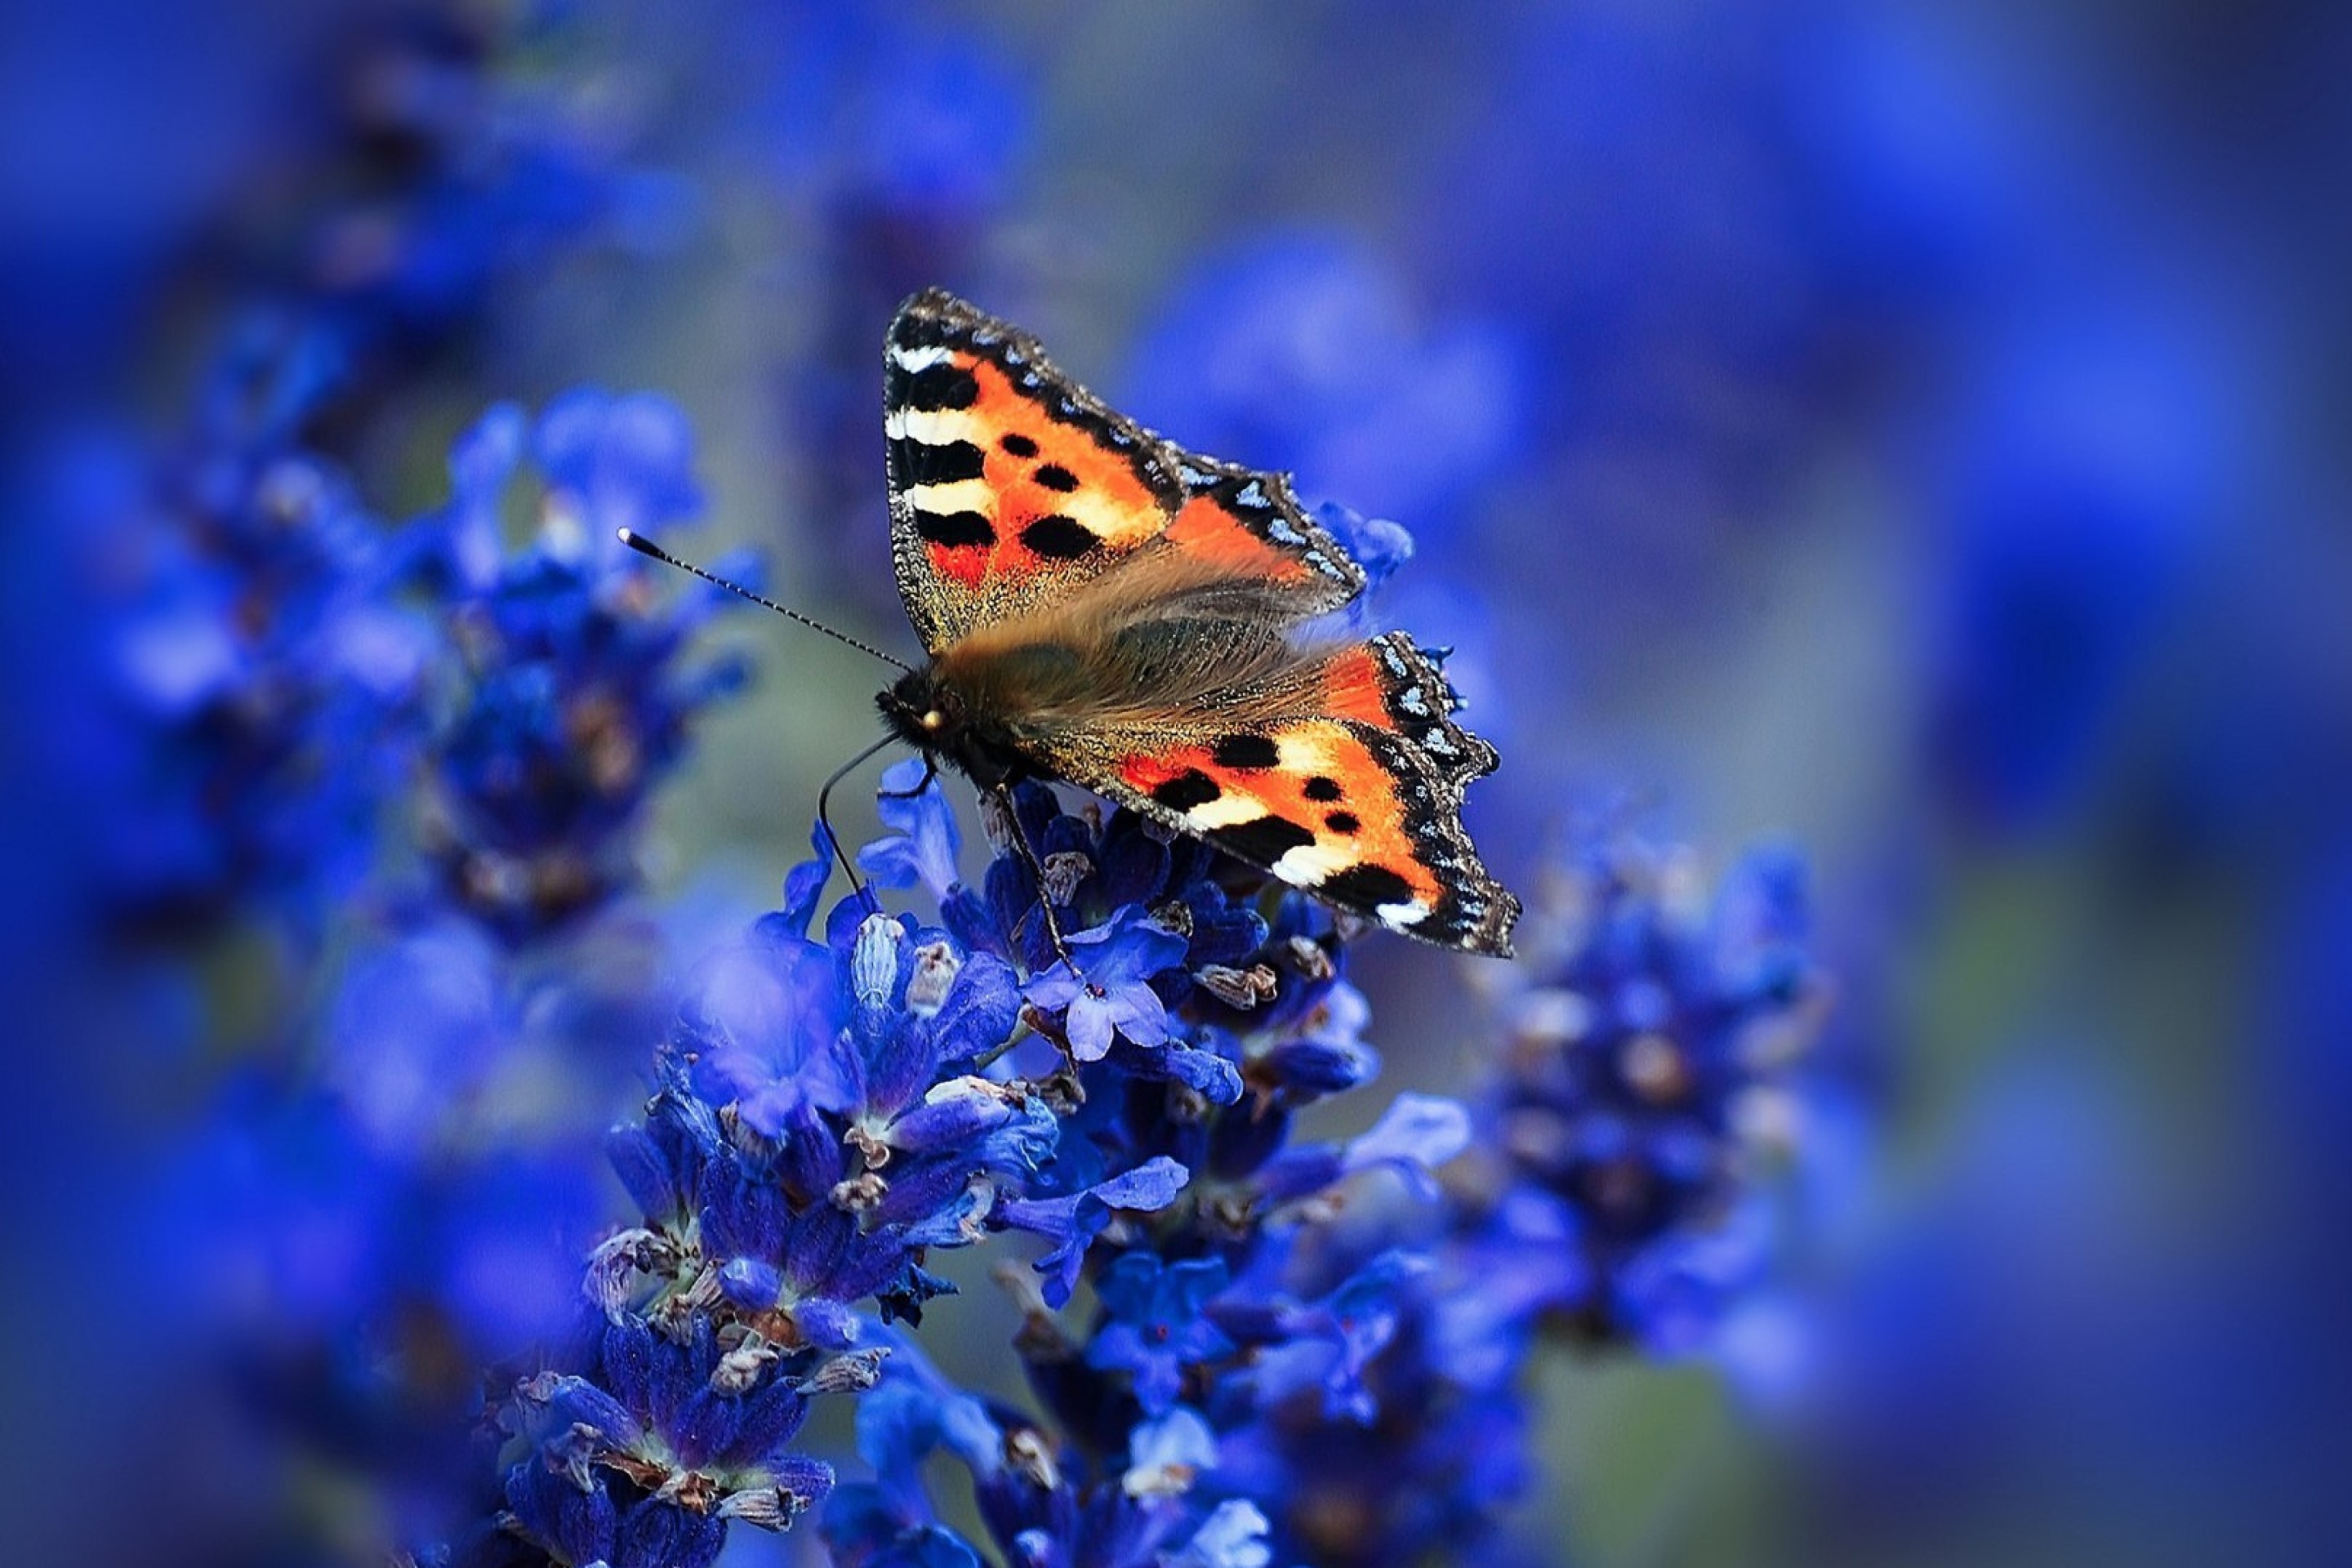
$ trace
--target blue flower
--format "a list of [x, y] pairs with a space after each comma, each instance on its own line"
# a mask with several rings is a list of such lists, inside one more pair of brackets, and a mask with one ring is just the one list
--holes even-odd
[[1172, 1568], [1266, 1568], [1274, 1554], [1265, 1539], [1270, 1525], [1266, 1517], [1255, 1503], [1239, 1499], [1220, 1502], [1183, 1546], [1162, 1560]]
[[855, 1568], [958, 1568], [979, 1562], [970, 1546], [935, 1517], [922, 1486], [922, 1462], [937, 1448], [952, 1452], [977, 1475], [994, 1475], [1003, 1466], [1000, 1426], [979, 1399], [952, 1389], [919, 1354], [902, 1342], [889, 1375], [859, 1403], [856, 1436], [858, 1456], [873, 1472], [873, 1479], [838, 1486], [826, 1505], [823, 1524], [824, 1539], [835, 1560]]
[[[708, 967], [685, 1006], [646, 1121], [614, 1136], [613, 1158], [645, 1220], [599, 1247], [586, 1282], [607, 1326], [586, 1379], [635, 1419], [645, 1439], [614, 1424], [541, 1442], [543, 1457], [508, 1470], [513, 1527], [560, 1550], [666, 1551], [697, 1563], [716, 1552], [730, 1519], [778, 1528], [829, 1486], [830, 1473], [789, 1448], [811, 1392], [866, 1390], [893, 1342], [865, 1312], [917, 1320], [926, 1300], [949, 1288], [920, 1267], [926, 1247], [969, 1245], [997, 1226], [1056, 1141], [1056, 1123], [1031, 1091], [964, 1070], [1009, 1034], [1019, 998], [1008, 968], [992, 954], [963, 954], [946, 935], [862, 909], [855, 900], [837, 907], [824, 941], [812, 939], [807, 902], [773, 914]], [[862, 1561], [961, 1563], [956, 1542], [919, 1520], [906, 1489], [866, 1485], [847, 1495], [837, 1516], [845, 1549]], [[874, 1417], [868, 1453], [885, 1455], [938, 1441], [958, 1423], [893, 1395]], [[597, 1467], [584, 1488], [563, 1459], [584, 1442]], [[613, 1471], [638, 1489], [604, 1506]]]
[[887, 769], [877, 812], [891, 834], [859, 849], [857, 866], [877, 884], [889, 889], [920, 885], [943, 903], [961, 883], [957, 863], [961, 836], [936, 778], [917, 787], [925, 776], [925, 763], [913, 758]]
[[1154, 977], [1181, 963], [1188, 947], [1185, 939], [1155, 924], [1142, 912], [1128, 905], [1110, 924], [1069, 935], [1072, 963], [1065, 963], [1030, 981], [1024, 991], [1032, 1004], [1052, 1010], [1067, 1009], [1064, 1025], [1074, 1057], [1081, 1062], [1099, 1060], [1109, 1051], [1115, 1036], [1144, 1047], [1163, 1045], [1170, 1036], [1166, 1005], [1150, 984]]
[[893, 1361], [882, 1388], [859, 1405], [859, 1449], [877, 1476], [839, 1489], [824, 1515], [824, 1539], [838, 1559], [855, 1564], [961, 1564], [978, 1559], [971, 1547], [939, 1521], [919, 1486], [923, 1459], [944, 1450], [969, 1471], [982, 1522], [1003, 1560], [1027, 1568], [1157, 1568], [1177, 1563], [1206, 1568], [1263, 1568], [1269, 1559], [1265, 1514], [1246, 1500], [1210, 1499], [1199, 1483], [1214, 1459], [1214, 1440], [1197, 1414], [1179, 1407], [1137, 1426], [1122, 1464], [1064, 1449], [1020, 1414], [954, 1393], [923, 1358], [909, 1351]]
[[1167, 1264], [1150, 1253], [1132, 1252], [1117, 1258], [1096, 1285], [1108, 1318], [1096, 1331], [1087, 1351], [1087, 1363], [1100, 1370], [1125, 1372], [1131, 1379], [1131, 1390], [1147, 1413], [1156, 1415], [1165, 1413], [1178, 1395], [1188, 1370], [1233, 1351], [1233, 1342], [1202, 1314], [1207, 1302], [1227, 1283], [1227, 1269], [1220, 1259], [1195, 1260]]
[[777, 1530], [824, 1498], [834, 1483], [831, 1468], [790, 1447], [805, 1415], [809, 1378], [782, 1371], [782, 1360], [762, 1352], [723, 1351], [707, 1321], [690, 1324], [681, 1340], [633, 1323], [609, 1329], [596, 1356], [596, 1378], [541, 1373], [516, 1386], [510, 1410], [530, 1451], [506, 1471], [504, 1530], [548, 1550], [561, 1561], [658, 1568], [714, 1561], [732, 1520]]
[[1046, 1276], [1045, 1300], [1056, 1307], [1066, 1301], [1079, 1277], [1090, 1245], [1123, 1212], [1155, 1212], [1170, 1206], [1182, 1191], [1190, 1175], [1185, 1166], [1165, 1156], [1156, 1156], [1134, 1169], [1095, 1184], [1079, 1193], [1060, 1197], [1009, 1201], [1000, 1206], [999, 1215], [1005, 1226], [1044, 1236], [1055, 1244], [1037, 1263], [1037, 1270]]
[[[1529, 1472], [1526, 1408], [1517, 1385], [1531, 1341], [1527, 1312], [1477, 1310], [1498, 1289], [1507, 1298], [1514, 1260], [1495, 1255], [1465, 1268], [1392, 1243], [1401, 1236], [1439, 1240], [1426, 1222], [1440, 1215], [1402, 1191], [1360, 1221], [1299, 1232], [1281, 1268], [1303, 1290], [1327, 1287], [1303, 1306], [1286, 1291], [1269, 1292], [1257, 1313], [1227, 1316], [1253, 1350], [1223, 1375], [1210, 1406], [1219, 1416], [1218, 1466], [1204, 1482], [1213, 1494], [1248, 1500], [1265, 1510], [1269, 1536], [1286, 1561], [1396, 1565], [1472, 1557], [1494, 1534], [1501, 1510], [1522, 1490]], [[1358, 1246], [1392, 1244], [1361, 1262]]]
[[919, 1129], [940, 1121], [917, 1106], [948, 1071], [1002, 1046], [1013, 1031], [1021, 999], [1008, 966], [990, 953], [966, 954], [947, 934], [877, 914], [839, 930], [829, 942], [817, 942], [767, 926], [709, 962], [702, 992], [688, 1016], [701, 1052], [695, 1072], [706, 1088], [736, 1104], [758, 1131], [780, 1138], [804, 1106], [850, 1116], [874, 1139], [919, 1152], [925, 1141]]

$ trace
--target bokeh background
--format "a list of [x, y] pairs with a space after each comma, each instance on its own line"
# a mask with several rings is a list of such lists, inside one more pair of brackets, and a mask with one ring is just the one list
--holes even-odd
[[[513, 896], [521, 923], [609, 877], [628, 897], [533, 958], [546, 983], [491, 1003], [482, 939], [418, 915], [396, 862], [497, 881], [440, 814], [495, 799], [460, 741], [501, 699], [435, 688], [431, 636], [351, 584], [425, 574], [478, 643], [562, 637], [463, 545], [541, 517], [499, 487], [523, 446], [585, 545], [619, 508], [866, 639], [910, 651], [887, 566], [877, 344], [898, 300], [940, 282], [1039, 333], [1065, 366], [1150, 426], [1413, 532], [1383, 617], [1439, 644], [1505, 766], [1472, 794], [1470, 823], [1504, 879], [1528, 889], [1592, 821], [1638, 821], [1720, 868], [1759, 840], [1801, 848], [1840, 1003], [1788, 1277], [1714, 1355], [1662, 1366], [1549, 1354], [1538, 1368], [1545, 1478], [1511, 1532], [1528, 1560], [1596, 1564], [2340, 1562], [2352, 1458], [2344, 1240], [2352, 1160], [2352, 639], [2347, 633], [2352, 25], [2322, 4], [85, 4], [0, 20], [0, 406], [6, 416], [9, 1087], [6, 1487], [31, 1542], [248, 1561], [277, 1515], [358, 1512], [334, 1466], [274, 1450], [235, 1412], [289, 1370], [219, 1355], [218, 1321], [309, 1279], [320, 1325], [410, 1290], [428, 1254], [494, 1320], [498, 1212], [601, 1211], [593, 1131], [637, 1095], [658, 974], [762, 907], [805, 846], [817, 781], [870, 736], [881, 667], [793, 626], [683, 596], [605, 652], [646, 679], [629, 710], [628, 868]], [[1360, 964], [1392, 1089], [1458, 1086], [1479, 1050], [1477, 966], [1391, 941]], [[372, 1109], [356, 1143], [255, 1105], [253, 1082], [300, 1058], [300, 1076]], [[320, 1279], [257, 1254], [350, 1241], [353, 1208], [398, 1211]], [[464, 1146], [465, 1178], [420, 1187], [394, 1151]], [[499, 828], [583, 843], [618, 830], [590, 814]], [[274, 523], [325, 518], [337, 542], [299, 558]], [[745, 1563], [808, 1552], [806, 1535], [740, 1543]], [[423, 1005], [433, 1039], [385, 1042]]]

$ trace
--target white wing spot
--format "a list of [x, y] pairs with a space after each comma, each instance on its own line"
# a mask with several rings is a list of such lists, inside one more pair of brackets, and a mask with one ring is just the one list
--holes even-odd
[[1183, 814], [1184, 821], [1195, 829], [1205, 832], [1254, 822], [1266, 815], [1265, 807], [1256, 800], [1244, 795], [1235, 793], [1223, 795], [1215, 800], [1187, 809]]
[[968, 411], [950, 409], [937, 410], [903, 409], [887, 414], [885, 424], [886, 437], [891, 439], [910, 438], [924, 445], [942, 445], [986, 435], [977, 421]]
[[930, 511], [945, 513], [972, 511], [993, 517], [997, 494], [983, 478], [909, 487], [906, 493], [909, 501], [918, 508]]
[[1271, 868], [1280, 879], [1295, 886], [1313, 889], [1358, 862], [1360, 857], [1349, 847], [1315, 844], [1297, 847], [1286, 852]]
[[909, 373], [916, 373], [934, 365], [949, 363], [953, 356], [946, 347], [933, 345], [914, 348], [892, 347], [891, 358], [900, 368]]

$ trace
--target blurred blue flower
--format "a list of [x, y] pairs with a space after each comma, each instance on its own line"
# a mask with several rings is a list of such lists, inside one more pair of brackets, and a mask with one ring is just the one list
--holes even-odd
[[58, 797], [70, 816], [58, 826], [87, 846], [79, 893], [100, 936], [186, 940], [245, 917], [273, 921], [289, 934], [310, 937], [368, 864], [383, 812], [404, 782], [421, 739], [424, 686], [434, 646], [425, 622], [393, 595], [398, 561], [342, 473], [273, 426], [222, 416], [165, 447], [102, 434], [56, 453], [36, 503], [68, 545], [64, 603], [43, 605], [44, 616], [81, 655], [69, 684], [35, 693], [40, 722], [29, 732], [46, 772], [70, 784]]
[[1205, 259], [1180, 284], [1137, 349], [1124, 393], [1131, 412], [1191, 448], [1257, 468], [1292, 472], [1310, 498], [1342, 497], [1442, 538], [1480, 498], [1480, 489], [1520, 451], [1529, 381], [1528, 345], [1496, 324], [1470, 320], [1431, 325], [1415, 308], [1409, 287], [1367, 246], [1340, 234], [1307, 230], [1263, 234]]
[[2030, 319], [1980, 343], [1937, 439], [1944, 541], [1928, 565], [1939, 612], [1929, 632], [1930, 756], [1945, 795], [1969, 826], [1997, 833], [2032, 831], [2074, 810], [2130, 712], [2124, 697], [2158, 650], [2165, 623], [2215, 531], [2242, 439], [2229, 378], [2239, 370], [2197, 340], [2191, 307], [2182, 301], [2116, 299], [2109, 321]]
[[[636, 165], [629, 156], [638, 132], [611, 81], [601, 86], [559, 8], [487, 17], [425, 5], [363, 18], [327, 36], [332, 89], [309, 97], [304, 201], [249, 263], [260, 286], [303, 299], [344, 342], [355, 367], [408, 363], [482, 318], [507, 289], [525, 279], [544, 289], [551, 276], [601, 249], [639, 255], [674, 244], [694, 216], [689, 190], [677, 176]], [[556, 60], [572, 65], [571, 73], [544, 68]]]
[[[699, 508], [689, 432], [674, 404], [646, 394], [619, 397], [583, 388], [557, 400], [532, 426], [511, 405], [496, 406], [461, 437], [451, 456], [452, 500], [410, 533], [417, 571], [444, 590], [453, 641], [465, 661], [441, 694], [431, 838], [456, 900], [509, 937], [529, 935], [602, 905], [635, 880], [628, 837], [652, 791], [684, 755], [688, 729], [700, 709], [740, 685], [749, 672], [740, 658], [689, 658], [688, 638], [731, 597], [698, 582], [666, 604], [656, 598], [651, 568], [617, 543], [615, 530], [676, 524]], [[502, 548], [502, 506], [521, 474], [527, 445], [543, 474], [535, 537], [511, 557]]]
[[[460, 500], [444, 518], [395, 533], [370, 517], [335, 470], [287, 435], [311, 395], [266, 378], [304, 374], [260, 357], [237, 370], [265, 381], [209, 398], [205, 425], [171, 455], [115, 445], [80, 449], [73, 474], [89, 505], [95, 613], [77, 622], [100, 647], [104, 699], [76, 703], [58, 739], [86, 808], [116, 816], [92, 841], [130, 849], [120, 876], [100, 857], [84, 867], [76, 963], [136, 953], [178, 1002], [92, 1055], [91, 1069], [138, 1094], [110, 1094], [110, 1131], [134, 1175], [84, 1220], [109, 1250], [171, 1271], [176, 1307], [156, 1353], [197, 1373], [174, 1397], [235, 1406], [187, 1415], [266, 1434], [273, 1464], [310, 1464], [378, 1487], [384, 1531], [405, 1531], [444, 1506], [467, 1468], [453, 1434], [478, 1394], [470, 1371], [561, 1338], [580, 1316], [580, 1261], [608, 1204], [586, 1153], [635, 1072], [659, 1015], [660, 928], [619, 908], [647, 794], [681, 756], [691, 721], [736, 678], [687, 650], [702, 609], [665, 600], [622, 554], [576, 549], [596, 510], [634, 504], [667, 515], [685, 494], [682, 438], [666, 459], [624, 431], [626, 460], [597, 461], [601, 435], [575, 427], [563, 446], [588, 491], [555, 490], [539, 541], [510, 562], [488, 517], [523, 421], [503, 415], [459, 444]], [[552, 858], [581, 851], [604, 879], [519, 900], [480, 877], [420, 874], [488, 851]], [[209, 976], [230, 936], [257, 926], [270, 963]], [[197, 1003], [201, 984], [247, 990], [250, 1038]], [[437, 790], [416, 840], [394, 803], [422, 776]], [[266, 1494], [251, 1500], [260, 1529], [299, 1532]], [[610, 400], [574, 396], [572, 416]]]
[[694, 434], [681, 409], [667, 397], [648, 392], [614, 395], [595, 387], [581, 387], [555, 398], [540, 416], [533, 433], [533, 453], [547, 487], [549, 513], [580, 524], [600, 544], [623, 528], [647, 533], [701, 512], [705, 499], [694, 474]]
[[1008, 263], [996, 244], [1037, 146], [1042, 84], [1027, 50], [988, 27], [932, 10], [866, 4], [826, 8], [748, 7], [730, 29], [730, 58], [756, 60], [758, 87], [750, 115], [751, 155], [773, 176], [772, 198], [796, 233], [790, 308], [801, 346], [784, 369], [789, 460], [811, 488], [810, 514], [836, 521], [810, 541], [834, 572], [833, 592], [866, 606], [887, 626], [898, 618], [884, 577], [842, 552], [845, 541], [883, 536], [887, 518], [873, 455], [879, 331], [899, 302], [920, 288], [947, 282], [1009, 310], [1034, 283], [1034, 268]]
[[1697, 1348], [1740, 1290], [1755, 1285], [1771, 1258], [1772, 1230], [1754, 1207], [1758, 1167], [1794, 1122], [1790, 1067], [1814, 1038], [1825, 1013], [1829, 989], [1808, 954], [1804, 866], [1786, 850], [1758, 850], [1740, 862], [1707, 900], [1686, 857], [1620, 832], [1591, 837], [1578, 854], [1566, 900], [1534, 919], [1522, 962], [1532, 973], [1509, 1002], [1510, 1041], [1484, 1113], [1496, 1194], [1468, 1220], [1467, 1247], [1541, 1260], [1550, 1282], [1541, 1309], [1600, 1342], [1635, 1342], [1664, 1353]]

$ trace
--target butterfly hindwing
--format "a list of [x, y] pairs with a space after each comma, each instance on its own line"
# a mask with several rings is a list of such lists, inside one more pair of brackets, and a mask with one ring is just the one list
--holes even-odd
[[1324, 710], [1362, 725], [1400, 737], [1424, 759], [1429, 768], [1455, 791], [1495, 770], [1498, 758], [1491, 746], [1454, 721], [1451, 716], [1462, 704], [1434, 659], [1402, 633], [1388, 633], [1328, 657], [1320, 669]]
[[1064, 737], [1053, 750], [1054, 771], [1390, 929], [1444, 945], [1505, 954], [1519, 903], [1486, 872], [1459, 820], [1465, 784], [1495, 766], [1494, 751], [1446, 718], [1457, 701], [1434, 666], [1398, 633], [1328, 654], [1301, 685], [1297, 711], [1220, 731], [1213, 705], [1175, 728], [1156, 731], [1129, 727], [1098, 735]]

